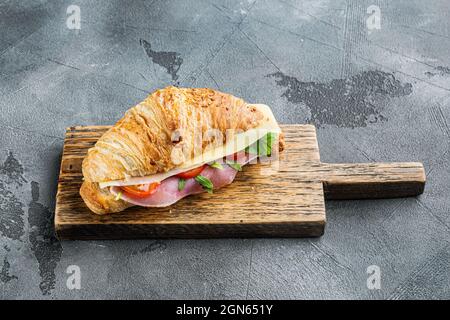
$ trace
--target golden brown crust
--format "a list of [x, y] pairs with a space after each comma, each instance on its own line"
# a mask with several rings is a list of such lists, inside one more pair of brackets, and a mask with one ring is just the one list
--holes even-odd
[[108, 188], [100, 189], [98, 183], [88, 182], [84, 181], [80, 189], [80, 194], [84, 201], [91, 211], [97, 214], [105, 214], [123, 211], [124, 210], [132, 205], [122, 200], [116, 200], [114, 195], [110, 192]]
[[156, 91], [135, 107], [127, 111], [125, 115], [114, 127], [107, 131], [89, 151], [87, 156], [83, 162], [82, 168], [85, 181], [92, 182], [99, 182], [124, 179], [130, 176], [145, 176], [173, 169], [208, 148], [226, 141], [198, 141], [194, 144], [194, 139], [207, 136], [207, 131], [212, 129], [220, 131], [222, 137], [226, 138], [227, 130], [232, 129], [245, 131], [251, 128], [257, 127], [263, 116], [260, 111], [236, 97], [210, 89], [187, 89], [171, 87]]
[[[245, 103], [242, 99], [210, 89], [187, 89], [171, 87], [156, 91], [136, 106], [127, 111], [124, 117], [117, 122], [115, 126], [106, 132], [89, 151], [82, 165], [84, 180], [80, 190], [81, 195], [86, 204], [94, 213], [103, 214], [121, 211], [133, 205], [121, 200], [115, 200], [115, 196], [109, 192], [109, 188], [99, 189], [99, 182], [124, 179], [130, 176], [145, 176], [170, 170], [193, 158], [197, 154], [226, 142], [228, 130], [245, 131], [257, 127], [264, 118], [262, 112], [250, 104]], [[209, 139], [205, 139], [210, 129], [219, 130], [222, 141], [215, 140], [214, 135]], [[284, 139], [280, 134], [279, 144], [280, 152], [284, 147]]]

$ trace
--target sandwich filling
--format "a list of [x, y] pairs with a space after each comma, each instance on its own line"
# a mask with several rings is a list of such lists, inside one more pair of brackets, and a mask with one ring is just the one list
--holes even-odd
[[255, 142], [236, 153], [209, 162], [188, 170], [180, 171], [172, 170], [171, 175], [161, 180], [157, 178], [149, 179], [141, 179], [143, 183], [132, 185], [111, 185], [108, 187], [111, 193], [115, 195], [117, 200], [120, 199], [132, 204], [147, 207], [164, 207], [172, 204], [189, 195], [201, 193], [205, 191], [212, 193], [214, 189], [218, 189], [232, 183], [235, 178], [238, 171], [241, 171], [244, 165], [255, 162], [258, 157], [266, 157], [272, 155], [272, 148], [277, 140], [277, 133], [267, 133], [264, 137]]
[[226, 143], [204, 151], [185, 162], [178, 167], [169, 171], [153, 174], [148, 176], [128, 177], [122, 180], [103, 181], [99, 183], [100, 188], [116, 186], [126, 186], [145, 185], [162, 181], [177, 174], [191, 170], [241, 151], [247, 147], [258, 142], [258, 141], [263, 140], [266, 135], [271, 134], [278, 135], [281, 131], [270, 109], [267, 105], [259, 104], [252, 105], [259, 110], [264, 116], [258, 127], [242, 132], [234, 132], [226, 137]]

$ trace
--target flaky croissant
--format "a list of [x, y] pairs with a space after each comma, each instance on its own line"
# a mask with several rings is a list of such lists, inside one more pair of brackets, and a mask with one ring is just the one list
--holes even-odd
[[[177, 88], [171, 86], [154, 92], [143, 101], [126, 112], [125, 116], [121, 119], [98, 140], [94, 147], [90, 149], [82, 165], [82, 170], [84, 178], [80, 193], [87, 206], [95, 213], [102, 214], [121, 211], [132, 205], [124, 200], [116, 200], [114, 195], [109, 192], [108, 188], [101, 189], [98, 183], [107, 181], [127, 179], [131, 177], [140, 177], [168, 171], [178, 167], [182, 167], [185, 162], [193, 158], [196, 152], [195, 148], [200, 146], [202, 152], [213, 147], [218, 143], [225, 143], [227, 130], [231, 129], [245, 131], [257, 127], [264, 120], [265, 114], [253, 105], [233, 96], [210, 89], [188, 88]], [[202, 134], [211, 129], [218, 130], [222, 133], [223, 141], [216, 141], [214, 137], [209, 140], [196, 141], [197, 134]]]

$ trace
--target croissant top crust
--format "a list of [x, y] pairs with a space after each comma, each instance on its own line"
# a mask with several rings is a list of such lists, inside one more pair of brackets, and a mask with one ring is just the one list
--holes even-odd
[[265, 121], [269, 121], [267, 114], [256, 105], [249, 104], [239, 98], [215, 90], [204, 88], [179, 88], [172, 86], [155, 91], [143, 101], [126, 112], [123, 118], [121, 119], [99, 139], [94, 147], [90, 149], [82, 165], [84, 180], [88, 182], [100, 182], [126, 179], [130, 177], [146, 176], [167, 171], [179, 167], [193, 158], [196, 154], [225, 143], [230, 136], [230, 131], [240, 132], [259, 127]]

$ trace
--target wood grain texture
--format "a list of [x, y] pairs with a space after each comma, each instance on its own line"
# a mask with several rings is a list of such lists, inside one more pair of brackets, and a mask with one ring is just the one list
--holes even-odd
[[[322, 183], [318, 181], [309, 181], [301, 179], [294, 171], [279, 171], [273, 164], [258, 164], [245, 166], [232, 184], [216, 191], [213, 195], [206, 193], [190, 196], [167, 208], [152, 208], [134, 207], [113, 215], [99, 216], [91, 213], [79, 195], [79, 190], [82, 180], [81, 163], [87, 151], [108, 128], [103, 125], [93, 127], [68, 127], [63, 151], [56, 203], [55, 218], [55, 227], [57, 235], [60, 239], [101, 239], [163, 237], [179, 238], [226, 237], [286, 237], [319, 236], [323, 234], [325, 223], [325, 209]], [[318, 163], [319, 153], [314, 126], [291, 125], [282, 127], [286, 135], [286, 148], [279, 166], [287, 164], [292, 168], [300, 163]]]
[[231, 185], [215, 191], [214, 196], [206, 193], [190, 196], [167, 208], [154, 208], [132, 207], [120, 213], [103, 216], [92, 214], [79, 195], [79, 189], [82, 181], [81, 164], [86, 152], [110, 126], [71, 127], [67, 129], [62, 158], [55, 212], [55, 227], [57, 235], [60, 239], [112, 239], [135, 238], [163, 238], [266, 237], [306, 237], [319, 236], [323, 234], [326, 220], [325, 215], [324, 198], [333, 199], [391, 198], [417, 195], [423, 192], [425, 183], [425, 172], [421, 163], [394, 163], [338, 164], [321, 163], [315, 128], [310, 125], [283, 125], [281, 129], [285, 132], [286, 148], [279, 156], [279, 161], [245, 166]]
[[324, 175], [324, 187], [326, 199], [356, 199], [379, 198], [391, 198], [413, 196], [423, 193], [426, 180], [424, 166], [420, 163], [414, 162], [406, 163], [378, 163], [356, 164], [320, 164], [327, 171]]

